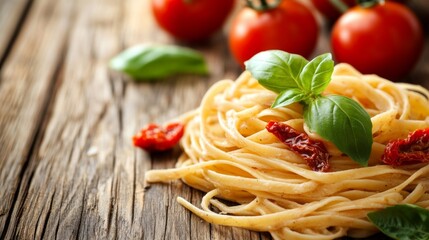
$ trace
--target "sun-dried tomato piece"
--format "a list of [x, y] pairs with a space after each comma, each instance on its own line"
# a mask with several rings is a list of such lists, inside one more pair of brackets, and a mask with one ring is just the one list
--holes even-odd
[[133, 137], [133, 141], [134, 145], [148, 151], [164, 151], [174, 147], [178, 142], [183, 135], [184, 131], [184, 125], [180, 123], [171, 123], [163, 127], [156, 124], [151, 123], [146, 126], [142, 129]]
[[267, 131], [275, 135], [276, 137], [293, 151], [301, 156], [306, 160], [307, 164], [312, 170], [316, 171], [320, 171], [324, 172], [329, 170], [329, 163], [328, 161], [330, 156], [322, 141], [310, 139], [306, 133], [300, 133], [290, 126], [286, 124], [280, 122], [270, 121], [266, 127]]
[[384, 153], [382, 157], [382, 162], [389, 165], [397, 166], [418, 163], [429, 162], [429, 128], [427, 129], [420, 129], [410, 133], [406, 139], [399, 139], [391, 141], [387, 144]]

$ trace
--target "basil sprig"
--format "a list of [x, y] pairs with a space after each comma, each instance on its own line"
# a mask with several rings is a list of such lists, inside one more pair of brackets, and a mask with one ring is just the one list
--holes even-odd
[[415, 205], [407, 204], [401, 204], [394, 206], [390, 207], [374, 212], [368, 213], [367, 215], [370, 221], [379, 228], [382, 232], [390, 237], [395, 239], [406, 240], [429, 240], [429, 211], [426, 209]]
[[336, 95], [322, 96], [322, 93], [330, 82], [334, 67], [334, 63], [331, 54], [327, 53], [319, 56], [310, 61], [298, 55], [278, 50], [271, 50], [258, 53], [245, 63], [246, 68], [259, 83], [266, 88], [279, 94], [272, 105], [273, 108], [282, 107], [297, 102], [304, 104], [304, 120], [311, 131], [315, 132], [325, 139], [332, 142], [337, 148], [362, 166], [366, 166], [371, 152], [372, 140], [372, 123], [369, 114], [355, 101], [344, 96]]
[[123, 72], [127, 74], [136, 80], [151, 80], [163, 78], [178, 74], [200, 74], [204, 75], [208, 73], [208, 70], [203, 55], [196, 51], [188, 48], [171, 45], [155, 45], [148, 44], [144, 45], [140, 45], [127, 49], [115, 57], [110, 62], [110, 68]]

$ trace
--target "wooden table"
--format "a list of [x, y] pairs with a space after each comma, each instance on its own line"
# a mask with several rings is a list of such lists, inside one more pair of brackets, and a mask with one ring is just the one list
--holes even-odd
[[[179, 149], [161, 154], [150, 155], [132, 146], [130, 137], [148, 122], [164, 122], [198, 106], [203, 94], [212, 83], [224, 78], [236, 78], [241, 71], [228, 52], [225, 35], [220, 33], [204, 44], [191, 46], [204, 53], [210, 69], [210, 76], [186, 76], [174, 77], [158, 83], [136, 83], [106, 67], [109, 59], [125, 48], [144, 42], [154, 42], [182, 44], [174, 41], [157, 27], [153, 20], [147, 0], [0, 0], [0, 118], [0, 239], [30, 239], [34, 238], [59, 239], [112, 239], [270, 239], [269, 234], [213, 225], [204, 222], [176, 203], [176, 197], [181, 196], [198, 205], [203, 193], [191, 189], [179, 181], [168, 184], [154, 184], [147, 188], [145, 182], [145, 171], [154, 168], [171, 168], [180, 153]], [[409, 81], [429, 87], [429, 43], [426, 39], [426, 48], [418, 66], [409, 77]], [[409, 3], [419, 12], [427, 28], [428, 4], [422, 0]], [[325, 25], [325, 34], [321, 36], [315, 55], [330, 50]]]

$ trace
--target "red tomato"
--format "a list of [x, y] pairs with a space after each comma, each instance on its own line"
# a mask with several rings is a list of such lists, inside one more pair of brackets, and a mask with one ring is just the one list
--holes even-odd
[[[341, 15], [341, 11], [333, 4], [332, 0], [311, 0], [311, 1], [316, 9], [325, 17], [332, 21], [337, 19]], [[344, 6], [350, 7], [354, 6], [356, 4], [356, 0], [345, 0], [341, 2], [346, 5]]]
[[161, 27], [175, 37], [182, 40], [189, 41], [198, 41], [206, 39], [221, 28], [227, 17], [233, 8], [235, 0], [152, 0], [152, 10], [156, 20]]
[[257, 53], [264, 50], [277, 49], [293, 53], [299, 54], [305, 57], [309, 57], [317, 43], [319, 28], [314, 16], [307, 6], [295, 0], [284, 0], [277, 8], [265, 11], [257, 11], [249, 7], [244, 8], [238, 13], [233, 22], [229, 34], [229, 43], [230, 49], [236, 60], [243, 66], [243, 63]]
[[167, 150], [174, 147], [178, 142], [183, 135], [184, 131], [184, 126], [180, 123], [171, 123], [163, 127], [159, 126], [156, 124], [149, 124], [142, 129], [141, 129], [139, 133], [133, 136], [133, 144], [136, 146], [148, 151], [162, 151]]
[[337, 62], [345, 62], [351, 64], [360, 71], [367, 74], [376, 74], [391, 80], [398, 80], [410, 72], [417, 61], [422, 51], [423, 45], [423, 30], [417, 18], [408, 8], [401, 4], [392, 2], [386, 2], [383, 4], [379, 4], [369, 8], [364, 8], [357, 6], [351, 9], [338, 19], [332, 30], [331, 43], [334, 56]]

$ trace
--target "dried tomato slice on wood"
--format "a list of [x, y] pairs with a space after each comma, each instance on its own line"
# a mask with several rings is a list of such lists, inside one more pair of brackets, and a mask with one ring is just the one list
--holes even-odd
[[164, 151], [172, 148], [178, 143], [184, 132], [184, 125], [180, 123], [171, 123], [164, 126], [160, 126], [156, 124], [152, 123], [146, 126], [139, 131], [133, 138], [133, 144], [136, 146], [148, 151]]
[[384, 153], [382, 157], [382, 162], [389, 165], [397, 166], [418, 163], [429, 162], [429, 128], [427, 129], [420, 129], [410, 133], [406, 139], [399, 139], [391, 141], [387, 144]]
[[298, 154], [306, 160], [307, 164], [312, 170], [316, 171], [320, 171], [324, 172], [329, 170], [329, 163], [328, 161], [330, 156], [327, 150], [322, 141], [310, 139], [306, 133], [300, 133], [290, 126], [286, 124], [280, 122], [270, 121], [266, 127], [267, 131], [275, 135], [276, 137], [293, 151]]

